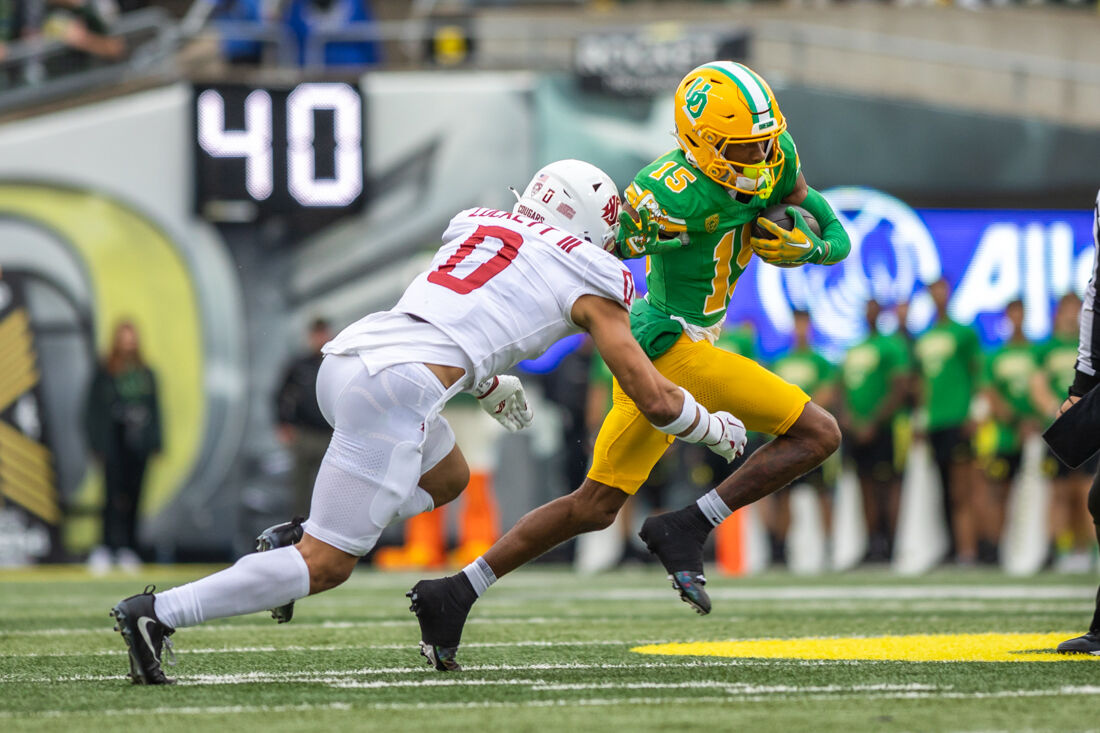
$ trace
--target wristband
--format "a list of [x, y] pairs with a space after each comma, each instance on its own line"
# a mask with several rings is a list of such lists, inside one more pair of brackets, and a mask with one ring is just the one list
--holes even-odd
[[1088, 393], [1099, 382], [1098, 377], [1089, 375], [1077, 369], [1075, 373], [1075, 377], [1074, 381], [1067, 391], [1070, 396], [1081, 397]]
[[[691, 428], [697, 417], [699, 407], [693, 395], [681, 386], [680, 389], [684, 397], [681, 413], [676, 419], [664, 426], [653, 425], [661, 432], [675, 436]], [[699, 423], [704, 423], [701, 418]]]

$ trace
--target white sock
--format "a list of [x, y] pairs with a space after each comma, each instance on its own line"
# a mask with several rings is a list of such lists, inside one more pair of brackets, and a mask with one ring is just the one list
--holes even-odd
[[721, 522], [733, 513], [717, 493], [715, 489], [712, 490], [698, 499], [696, 503], [703, 514], [714, 526], [718, 526]]
[[463, 569], [463, 571], [470, 581], [477, 596], [480, 597], [485, 590], [497, 580], [495, 574], [483, 557], [479, 557]]
[[173, 628], [192, 626], [214, 619], [251, 613], [278, 607], [308, 595], [309, 591], [309, 570], [301, 554], [294, 546], [245, 555], [229, 568], [193, 582], [155, 594], [155, 614], [161, 622]]

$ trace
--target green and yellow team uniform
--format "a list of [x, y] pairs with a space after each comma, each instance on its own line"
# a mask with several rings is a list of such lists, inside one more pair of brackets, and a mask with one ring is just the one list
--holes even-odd
[[875, 333], [846, 352], [841, 368], [841, 382], [843, 386], [845, 407], [854, 427], [858, 429], [876, 421], [879, 429], [890, 429], [893, 420], [905, 407], [900, 404], [896, 414], [880, 416], [878, 407], [886, 401], [897, 377], [906, 375], [910, 367], [908, 350], [901, 339], [893, 335]]
[[915, 351], [922, 383], [926, 416], [926, 427], [929, 432], [960, 426], [967, 418], [979, 374], [981, 359], [980, 344], [975, 330], [948, 319], [937, 323], [917, 339]]
[[789, 351], [774, 362], [771, 367], [772, 371], [786, 381], [797, 386], [809, 395], [813, 395], [824, 386], [833, 380], [837, 368], [825, 358], [811, 348], [801, 347]]
[[1026, 419], [1039, 417], [1031, 398], [1031, 381], [1039, 369], [1039, 355], [1037, 346], [1029, 342], [1009, 342], [989, 353], [984, 361], [983, 378], [984, 385], [993, 389], [1008, 406], [1013, 416], [1007, 423], [991, 419], [992, 430], [985, 445], [980, 447], [979, 454], [1006, 456], [1019, 453], [1021, 448], [1020, 424]]
[[[637, 211], [647, 207], [659, 223], [664, 237], [678, 237], [684, 245], [649, 257], [646, 280], [649, 291], [645, 299], [636, 300], [630, 316], [633, 334], [661, 374], [690, 391], [709, 411], [727, 410], [743, 421], [747, 429], [777, 435], [785, 433], [797, 419], [809, 398], [804, 392], [753, 361], [712, 345], [708, 339], [691, 340], [683, 324], [708, 330], [723, 323], [735, 284], [754, 254], [749, 244], [750, 224], [763, 209], [779, 202], [793, 191], [799, 172], [796, 149], [789, 134], [784, 133], [779, 140], [788, 163], [768, 196], [735, 195], [690, 164], [681, 150], [674, 150], [642, 169], [626, 191], [626, 199]], [[655, 429], [615, 382], [612, 406], [597, 436], [589, 478], [634, 494], [674, 438]]]
[[[1076, 334], [1069, 338], [1054, 334], [1050, 339], [1037, 347], [1039, 366], [1047, 380], [1052, 393], [1062, 402], [1068, 394], [1069, 387], [1073, 384], [1078, 356], [1078, 338]], [[1053, 422], [1054, 415], [1042, 415], [1042, 424], [1046, 426]]]
[[1021, 423], [1026, 419], [1038, 417], [1031, 398], [1031, 381], [1039, 369], [1039, 355], [1037, 346], [1027, 341], [1006, 343], [988, 354], [983, 366], [983, 385], [995, 391], [1008, 407], [1012, 415], [1007, 422], [992, 418], [984, 424], [979, 432], [976, 448], [982, 467], [991, 478], [1001, 480], [1012, 479], [1019, 467], [1022, 446], [1021, 435]]

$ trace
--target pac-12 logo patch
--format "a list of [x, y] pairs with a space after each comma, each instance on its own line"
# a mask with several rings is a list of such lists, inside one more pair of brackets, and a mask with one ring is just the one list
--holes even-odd
[[621, 200], [617, 194], [609, 198], [602, 211], [601, 217], [609, 226], [613, 226], [616, 222], [621, 208]]
[[712, 85], [701, 78], [697, 78], [688, 88], [685, 94], [684, 112], [694, 120], [698, 120], [705, 108], [709, 100], [708, 94]]

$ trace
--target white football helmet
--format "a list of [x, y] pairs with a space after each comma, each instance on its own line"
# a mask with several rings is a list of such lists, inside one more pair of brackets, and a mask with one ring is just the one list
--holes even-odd
[[521, 195], [515, 192], [518, 199], [513, 212], [554, 226], [584, 239], [614, 253], [619, 226], [618, 219], [621, 208], [621, 200], [616, 186], [607, 174], [595, 166], [579, 160], [568, 159], [550, 163], [539, 170]]

